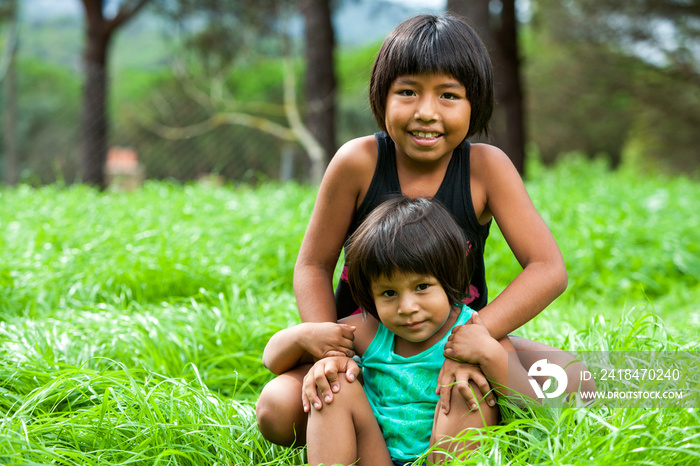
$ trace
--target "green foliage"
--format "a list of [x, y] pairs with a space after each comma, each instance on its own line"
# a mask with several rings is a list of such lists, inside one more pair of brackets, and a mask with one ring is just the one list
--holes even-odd
[[[18, 100], [19, 113], [16, 125], [21, 168], [33, 168], [19, 174], [22, 181], [37, 183], [54, 181], [66, 172], [74, 173], [76, 168], [77, 136], [79, 127], [80, 83], [77, 74], [62, 67], [41, 60], [24, 59], [20, 56], [17, 66]], [[0, 109], [4, 105], [0, 95]]]
[[369, 82], [373, 63], [381, 43], [376, 43], [366, 47], [349, 50], [340, 50], [336, 55], [336, 73], [338, 77], [338, 132], [339, 140], [343, 142], [362, 135], [371, 134], [378, 130], [376, 123], [370, 109], [368, 97]]
[[604, 0], [581, 0], [573, 3], [554, 0], [537, 0], [533, 5], [533, 18], [523, 35], [524, 73], [530, 141], [537, 145], [546, 161], [551, 162], [564, 152], [581, 151], [592, 157], [604, 155], [615, 164], [620, 163], [624, 152], [633, 145], [637, 156], [653, 162], [655, 166], [686, 173], [698, 170], [697, 146], [700, 142], [698, 107], [700, 100], [697, 90], [698, 76], [698, 54], [690, 52], [698, 46], [698, 28], [688, 27], [688, 23], [697, 22], [697, 8], [674, 1], [646, 0], [623, 2]]
[[[282, 60], [278, 58], [276, 59], [262, 59], [235, 69], [231, 75], [228, 83], [235, 98], [243, 102], [252, 101], [260, 101], [275, 102], [280, 105], [283, 103], [282, 86], [284, 78], [284, 68]], [[304, 78], [299, 76], [298, 81]]]
[[[291, 283], [293, 264], [314, 203], [315, 190], [294, 184], [218, 187], [151, 182], [132, 193], [99, 192], [84, 186], [30, 188], [26, 185], [0, 189], [0, 417], [0, 463], [81, 465], [134, 464], [177, 464], [304, 465], [304, 451], [273, 447], [260, 436], [254, 421], [254, 399], [271, 376], [260, 363], [264, 345], [273, 333], [298, 321]], [[603, 163], [572, 156], [550, 169], [533, 159], [527, 186], [535, 203], [557, 238], [569, 268], [570, 289], [543, 313], [516, 333], [572, 350], [698, 350], [700, 216], [692, 200], [700, 198], [700, 185], [683, 178], [644, 177], [630, 167], [613, 173]], [[501, 425], [465, 434], [483, 443], [473, 456], [456, 458], [453, 464], [688, 464], [698, 461], [700, 421], [695, 411], [672, 409], [649, 410], [565, 407], [531, 408], [504, 406]], [[487, 244], [487, 272], [494, 297], [520, 270], [496, 228]]]

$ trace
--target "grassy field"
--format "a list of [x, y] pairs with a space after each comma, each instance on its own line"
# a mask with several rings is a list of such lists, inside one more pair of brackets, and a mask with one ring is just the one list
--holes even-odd
[[[305, 452], [274, 447], [262, 439], [255, 425], [254, 400], [270, 375], [260, 363], [263, 346], [274, 332], [298, 321], [291, 286], [293, 265], [314, 201], [315, 189], [294, 184], [215, 187], [150, 182], [134, 193], [100, 193], [84, 186], [0, 189], [0, 464], [118, 465], [304, 465]], [[567, 292], [517, 333], [571, 350], [699, 350], [700, 320], [700, 185], [686, 179], [644, 175], [628, 170], [610, 172], [601, 164], [574, 158], [551, 169], [533, 165], [527, 185], [533, 199], [558, 240], [567, 262], [571, 282]], [[688, 464], [700, 462], [700, 414], [694, 409], [624, 409], [559, 407], [528, 411], [506, 408], [502, 424], [481, 434], [482, 447], [471, 459], [458, 458], [455, 464]], [[487, 271], [493, 297], [519, 270], [496, 228], [487, 244]]]

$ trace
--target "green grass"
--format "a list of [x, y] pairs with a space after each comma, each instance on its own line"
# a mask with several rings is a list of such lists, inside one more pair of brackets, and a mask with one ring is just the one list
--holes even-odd
[[[304, 451], [274, 447], [261, 438], [254, 421], [254, 402], [262, 386], [272, 377], [260, 363], [265, 342], [274, 332], [298, 321], [291, 285], [293, 264], [314, 203], [315, 189], [291, 184], [215, 188], [150, 182], [134, 193], [100, 193], [84, 186], [0, 189], [0, 464], [112, 465], [116, 464], [219, 465], [304, 465]], [[559, 241], [568, 266], [570, 285], [566, 293], [518, 333], [571, 350], [698, 350], [700, 287], [700, 215], [696, 209], [700, 185], [682, 178], [645, 177], [629, 169], [611, 173], [601, 164], [574, 158], [548, 170], [533, 163], [527, 189]], [[474, 457], [457, 459], [454, 464], [691, 464], [700, 461], [700, 419], [697, 411], [676, 409], [626, 409], [557, 407], [531, 410], [509, 407], [502, 424], [479, 434], [483, 445]], [[496, 228], [487, 245], [487, 268], [493, 297], [519, 270]]]

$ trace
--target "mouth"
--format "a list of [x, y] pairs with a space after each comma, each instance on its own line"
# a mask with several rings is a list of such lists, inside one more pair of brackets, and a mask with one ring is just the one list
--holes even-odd
[[421, 139], [435, 139], [441, 136], [441, 133], [435, 132], [414, 131], [410, 131], [410, 134], [415, 137]]
[[423, 326], [424, 322], [425, 321], [420, 321], [416, 322], [405, 324], [402, 326], [408, 330], [416, 330]]

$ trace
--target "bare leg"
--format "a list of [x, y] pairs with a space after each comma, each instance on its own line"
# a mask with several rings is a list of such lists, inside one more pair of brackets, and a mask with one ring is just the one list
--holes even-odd
[[[486, 426], [495, 425], [499, 422], [499, 406], [489, 407], [477, 386], [470, 381], [470, 385], [474, 392], [476, 398], [479, 402], [478, 409], [472, 411], [457, 389], [453, 387], [449, 413], [445, 415], [442, 411], [440, 401], [437, 406], [430, 443], [431, 447], [437, 444], [441, 449], [451, 452], [466, 450], [472, 450], [478, 447], [478, 442], [454, 441], [453, 439], [469, 429], [480, 429]], [[447, 456], [439, 452], [432, 452], [428, 459], [431, 462], [440, 464]]]
[[300, 446], [306, 444], [306, 431], [307, 415], [303, 410], [301, 399], [302, 382], [311, 365], [304, 365], [296, 368], [279, 376], [268, 383], [263, 389], [256, 405], [256, 415], [258, 426], [263, 436], [271, 442], [284, 446]]
[[337, 464], [365, 466], [392, 466], [392, 462], [382, 434], [361, 384], [357, 381], [349, 383], [342, 376], [339, 380], [342, 389], [335, 395], [332, 403], [323, 405], [322, 409], [318, 411], [312, 408], [308, 415], [307, 436], [308, 441], [307, 452], [310, 466], [316, 466], [321, 463], [328, 465]]
[[[563, 350], [541, 343], [515, 336], [510, 336], [510, 340], [515, 348], [519, 359], [526, 371], [537, 361], [546, 357], [552, 363], [564, 368], [569, 382], [566, 388], [566, 393], [571, 394], [579, 391], [596, 391], [596, 386], [594, 380], [581, 381], [581, 372], [587, 368], [580, 362], [573, 362], [577, 360], [573, 355]], [[536, 378], [541, 385], [545, 380], [538, 380], [541, 378]]]

